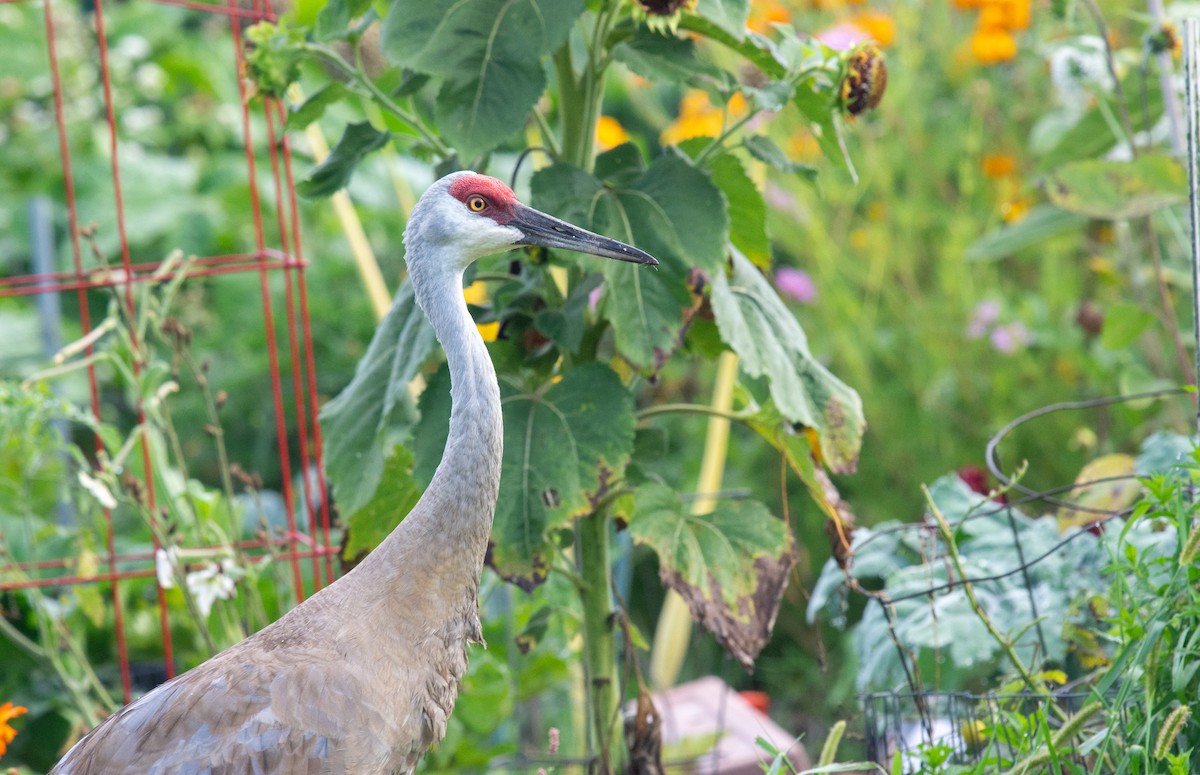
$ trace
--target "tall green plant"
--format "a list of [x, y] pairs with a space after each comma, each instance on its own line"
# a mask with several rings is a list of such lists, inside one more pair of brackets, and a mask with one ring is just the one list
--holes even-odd
[[[384, 111], [386, 126], [350, 122], [330, 157], [298, 185], [305, 196], [325, 196], [345, 186], [362, 158], [388, 142], [442, 170], [466, 166], [486, 170], [494, 153], [521, 150], [531, 137], [551, 158], [530, 180], [533, 206], [636, 244], [660, 257], [661, 271], [637, 273], [622, 265], [600, 267], [569, 254], [535, 253], [517, 267], [504, 258], [482, 262], [476, 278], [490, 283], [491, 306], [477, 310], [479, 322], [499, 322], [501, 335], [489, 345], [500, 377], [505, 410], [505, 458], [489, 563], [501, 577], [532, 591], [556, 570], [573, 579], [580, 597], [594, 750], [604, 772], [618, 770], [624, 757], [619, 707], [622, 694], [614, 627], [619, 617], [610, 589], [613, 524], [658, 554], [661, 578], [685, 597], [693, 614], [741, 661], [749, 666], [768, 637], [795, 553], [787, 526], [756, 501], [719, 505], [710, 513], [694, 517], [639, 453], [639, 431], [662, 413], [711, 411], [688, 403], [638, 410], [638, 395], [670, 359], [733, 350], [741, 357], [743, 383], [734, 415], [780, 451], [831, 515], [814, 469], [820, 462], [837, 472], [853, 471], [865, 425], [859, 397], [812, 356], [800, 326], [760, 273], [769, 259], [764, 203], [754, 170], [763, 161], [787, 172], [799, 169], [750, 122], [781, 110], [795, 112], [808, 122], [835, 164], [850, 170], [839, 144], [844, 103], [858, 109], [879, 99], [883, 67], [873, 47], [841, 55], [782, 26], [772, 38], [746, 31], [747, 0], [707, 0], [669, 16], [620, 0], [485, 0], [469, 3], [392, 0], [375, 35], [380, 9], [362, 0], [332, 0], [307, 29], [260, 25], [250, 31], [249, 68], [264, 93], [280, 95], [306, 62], [320, 63], [326, 75], [314, 94], [290, 114], [293, 127], [317, 120], [335, 103], [372, 102]], [[406, 388], [432, 357], [432, 334], [404, 284], [349, 387], [326, 407], [327, 471], [351, 534], [379, 536], [402, 516], [430, 477], [445, 440], [449, 403], [445, 370], [434, 374], [417, 406]], [[617, 64], [663, 88], [703, 88], [725, 111], [721, 131], [651, 155], [631, 142], [597, 155], [594, 140], [610, 75]], [[729, 108], [736, 97], [750, 107], [740, 114]], [[379, 47], [388, 65], [371, 67]]]

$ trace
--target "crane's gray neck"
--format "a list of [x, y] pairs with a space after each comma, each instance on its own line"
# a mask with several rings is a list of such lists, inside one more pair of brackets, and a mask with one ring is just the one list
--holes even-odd
[[[465, 303], [462, 290], [462, 272], [442, 268], [438, 257], [429, 257], [422, 267], [410, 252], [410, 275], [416, 299], [426, 314], [446, 354], [451, 381], [451, 414], [447, 441], [440, 464], [419, 503], [375, 553], [383, 563], [400, 572], [413, 572], [413, 565], [427, 565], [429, 572], [448, 577], [468, 576], [467, 570], [473, 570], [471, 589], [477, 584], [492, 526], [500, 479], [503, 433], [500, 397], [495, 370], [483, 341]], [[431, 265], [436, 269], [422, 272]]]

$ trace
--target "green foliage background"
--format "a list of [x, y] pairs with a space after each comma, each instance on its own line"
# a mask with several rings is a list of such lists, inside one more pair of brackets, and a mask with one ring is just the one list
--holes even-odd
[[[1190, 378], [1173, 349], [1186, 320], [1188, 276], [1179, 208], [1179, 168], [1160, 143], [1129, 164], [1100, 158], [1120, 142], [1117, 96], [1097, 88], [1092, 107], [1068, 122], [1047, 74], [1043, 52], [1095, 29], [1084, 3], [1067, 3], [1063, 16], [1039, 6], [1014, 62], [984, 69], [963, 55], [972, 20], [949, 3], [872, 3], [894, 22], [895, 41], [887, 50], [890, 88], [880, 110], [843, 127], [844, 156], [835, 139], [836, 66], [786, 85], [796, 69], [834, 55], [758, 46], [741, 36], [745, 12], [761, 12], [763, 3], [705, 1], [680, 26], [700, 39], [626, 26], [605, 42], [614, 74], [591, 100], [542, 107], [561, 132], [557, 158], [517, 177], [535, 206], [648, 248], [666, 260], [663, 272], [648, 275], [617, 265], [600, 268], [607, 291], [592, 311], [596, 267], [569, 256], [533, 256], [531, 272], [492, 286], [477, 319], [506, 327], [491, 352], [532, 422], [595, 386], [637, 385], [614, 396], [620, 450], [606, 436], [586, 461], [615, 456], [643, 500], [695, 482], [705, 418], [673, 413], [632, 425], [640, 407], [708, 401], [716, 352], [732, 346], [743, 358], [738, 405], [748, 421], [732, 431], [726, 487], [753, 495], [711, 516], [789, 514], [799, 560], [775, 636], [751, 677], [728, 670], [715, 643], [702, 637], [689, 654], [685, 676], [719, 671], [736, 684], [772, 689], [778, 715], [814, 740], [836, 715], [852, 713], [855, 685], [872, 670], [852, 647], [879, 623], [869, 621], [853, 636], [804, 616], [806, 598], [829, 555], [825, 510], [810, 501], [812, 466], [806, 437], [779, 436], [786, 419], [821, 428], [825, 464], [862, 525], [918, 519], [926, 507], [917, 484], [980, 461], [985, 440], [1015, 414], [1052, 401], [1172, 385]], [[441, 167], [472, 165], [508, 176], [524, 146], [527, 110], [571, 68], [585, 88], [590, 66], [575, 17], [621, 4], [520, 2], [509, 15], [399, 0], [385, 14], [381, 49], [405, 70], [373, 71], [377, 94], [338, 70], [329, 53], [364, 31], [351, 21], [372, 8], [368, 3], [298, 3], [280, 37], [257, 40], [285, 55], [267, 68], [281, 86], [298, 74], [311, 99], [291, 119], [343, 135], [342, 153], [301, 183], [303, 193], [319, 197], [347, 184], [390, 281], [400, 280], [403, 209]], [[114, 69], [129, 86], [116, 91], [132, 242], [137, 253], [157, 259], [176, 246], [200, 255], [242, 250], [253, 234], [242, 205], [247, 195], [234, 75], [208, 66], [231, 58], [228, 23], [167, 6], [138, 2], [109, 9]], [[431, 389], [417, 408], [397, 386], [420, 372], [439, 385], [427, 335], [407, 316], [391, 317], [376, 342], [404, 340], [408, 351], [371, 353], [372, 316], [332, 212], [318, 199], [302, 205], [321, 399], [341, 393], [365, 353], [374, 413], [350, 412], [326, 426], [331, 453], [348, 440], [343, 473], [359, 479], [337, 495], [351, 522], [351, 555], [372, 545], [399, 503], [411, 503], [438, 448], [445, 394]], [[582, 615], [570, 584], [552, 575], [534, 598], [490, 580], [485, 595], [490, 651], [474, 655], [470, 690], [431, 768], [483, 769], [492, 757], [540, 736], [539, 721], [572, 704], [569, 639]], [[39, 14], [17, 4], [0, 6], [0, 129], [0, 273], [26, 272], [26, 200], [41, 193], [58, 201], [62, 187]], [[244, 322], [258, 302], [257, 279], [224, 278], [187, 284], [174, 302], [215, 385], [228, 392], [226, 438], [239, 463], [279, 488], [261, 327]], [[54, 525], [53, 502], [77, 488], [45, 425], [67, 409], [29, 418], [29, 397], [5, 394], [6, 490], [22, 508], [0, 505], [9, 551], [86, 557], [87, 541]], [[1186, 428], [1186, 404], [1147, 401], [1094, 413], [1046, 417], [1005, 444], [1005, 461], [1031, 460], [1026, 483], [1038, 488], [1070, 482], [1086, 460], [1109, 451], [1135, 451], [1150, 428]], [[103, 256], [115, 258], [107, 160], [88, 17], [63, 3], [59, 10], [81, 212]], [[65, 738], [77, 720], [51, 673], [12, 649], [0, 696], [32, 707], [10, 756], [37, 772], [53, 757], [30, 741]], [[748, 60], [768, 77], [739, 87], [760, 118], [720, 147], [694, 139], [666, 149], [660, 136], [688, 91], [702, 87], [723, 105]], [[653, 544], [661, 510], [647, 509], [628, 529], [641, 548], [618, 548], [617, 580], [642, 591], [628, 611], [639, 638], [652, 631], [661, 596]], [[538, 509], [539, 543], [511, 560], [518, 573], [532, 577], [536, 557], [569, 547], [565, 528], [595, 494], [567, 459], [536, 466], [578, 483], [555, 504]], [[1137, 75], [1150, 25], [1125, 2], [1105, 11], [1122, 46], [1117, 57], [1139, 127], [1158, 119], [1163, 102]], [[852, 385], [870, 422], [861, 448], [822, 427], [813, 381], [781, 387], [796, 374], [838, 374], [834, 392]], [[212, 489], [220, 478], [199, 392], [186, 385], [171, 409], [195, 480]], [[0, 301], [0, 374], [19, 379], [41, 362], [32, 310], [23, 301]], [[112, 681], [111, 624], [86, 592], [64, 614], [87, 634], [88, 655]], [[135, 652], [155, 659], [152, 584], [128, 591]], [[1010, 352], [969, 331], [983, 303], [999, 309], [996, 325], [1021, 322], [1030, 337]], [[124, 432], [135, 423], [133, 386], [105, 371], [105, 423]], [[782, 301], [771, 281], [780, 267], [804, 268], [818, 291], [813, 302]], [[619, 118], [631, 141], [598, 155], [582, 126], [603, 113]], [[824, 29], [854, 9], [791, 5], [792, 23], [806, 33]], [[707, 305], [688, 321], [691, 267], [704, 269], [712, 283]], [[470, 69], [481, 29], [503, 23], [485, 71]], [[208, 655], [197, 628], [181, 626], [184, 664]], [[310, 24], [321, 47], [314, 62], [287, 59]], [[5, 598], [5, 616], [35, 632], [30, 602]], [[984, 160], [994, 154], [1013, 157], [1016, 170], [1001, 181], [985, 172]], [[489, 708], [528, 714], [493, 738]], [[993, 663], [962, 678], [975, 687], [995, 681], [1003, 668]], [[761, 521], [753, 544], [776, 544], [775, 522]], [[79, 332], [73, 295], [64, 297], [68, 339]], [[86, 404], [79, 379], [58, 382], [68, 400]], [[1006, 223], [1004, 207], [1021, 200], [1032, 206], [1025, 218]], [[1131, 588], [1111, 590], [1117, 603], [1149, 599]], [[481, 274], [506, 274], [508, 257], [481, 264]], [[150, 537], [130, 519], [129, 546], [146, 545]], [[546, 502], [509, 488], [506, 504]], [[95, 430], [76, 426], [74, 442], [86, 450]], [[853, 624], [859, 603], [849, 602], [835, 617]], [[565, 40], [576, 46], [574, 60], [552, 57]], [[412, 121], [378, 108], [380, 92]], [[108, 297], [95, 293], [87, 303], [102, 318]], [[560, 383], [548, 385], [560, 356], [569, 368]], [[799, 474], [781, 481], [780, 450]], [[539, 35], [520, 34], [535, 16], [546, 22]], [[552, 278], [550, 267], [567, 273], [565, 291]], [[1147, 718], [1162, 719], [1172, 693]], [[1055, 137], [1048, 118], [1067, 122]]]

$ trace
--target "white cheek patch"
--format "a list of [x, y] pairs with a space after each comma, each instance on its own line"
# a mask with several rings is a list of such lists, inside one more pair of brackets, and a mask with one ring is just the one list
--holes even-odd
[[468, 222], [464, 225], [456, 242], [462, 250], [461, 254], [464, 260], [463, 268], [470, 263], [483, 256], [512, 249], [524, 235], [518, 228], [498, 224], [489, 218], [482, 216], [468, 216]]

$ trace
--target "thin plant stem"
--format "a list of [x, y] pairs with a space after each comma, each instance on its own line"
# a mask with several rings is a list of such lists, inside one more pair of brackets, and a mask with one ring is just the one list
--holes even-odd
[[1186, 381], [1193, 376], [1191, 360], [1179, 329], [1178, 320], [1164, 269], [1159, 242], [1153, 228], [1152, 217], [1148, 215], [1143, 220], [1148, 248], [1152, 259], [1155, 279], [1160, 300], [1162, 321], [1172, 341], [1182, 378]]
[[1114, 95], [1120, 114], [1120, 121], [1130, 147], [1131, 156], [1137, 157], [1137, 151], [1132, 121], [1129, 108], [1117, 70], [1110, 42], [1108, 26], [1101, 11], [1093, 0], [1081, 0], [1084, 6], [1092, 17], [1104, 46], [1105, 62], [1108, 73], [1113, 83]]
[[996, 627], [991, 618], [979, 602], [965, 569], [955, 541], [952, 529], [933, 499], [928, 487], [922, 484], [922, 489], [932, 515], [937, 523], [938, 529], [946, 545], [948, 555], [960, 579], [959, 583], [973, 611], [999, 646], [1030, 691], [1040, 694], [1046, 694], [1045, 688], [1040, 686], [1018, 655], [1012, 643]]
[[638, 411], [636, 417], [638, 421], [647, 420], [659, 415], [675, 413], [689, 413], [706, 415], [723, 418], [741, 423], [745, 422], [747, 418], [738, 413], [702, 404], [680, 403], [670, 403], [657, 405]]
[[0, 633], [21, 650], [28, 654], [31, 658], [48, 661], [49, 657], [45, 649], [27, 637], [4, 616], [0, 616]]
[[448, 158], [453, 155], [452, 151], [433, 134], [416, 115], [404, 109], [379, 88], [360, 66], [356, 67], [347, 62], [334, 50], [324, 45], [315, 43], [304, 43], [302, 49], [331, 64], [354, 83], [367, 91], [375, 102], [414, 129], [440, 156]]
[[553, 157], [557, 157], [561, 156], [561, 148], [558, 140], [549, 124], [547, 119], [540, 109], [536, 108], [532, 111], [542, 142]]

